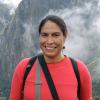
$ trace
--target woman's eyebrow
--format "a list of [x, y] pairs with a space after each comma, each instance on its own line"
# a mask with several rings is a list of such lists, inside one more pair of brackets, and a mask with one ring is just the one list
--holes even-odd
[[55, 34], [61, 34], [61, 32], [52, 32]]
[[46, 32], [42, 32], [39, 34], [49, 34]]

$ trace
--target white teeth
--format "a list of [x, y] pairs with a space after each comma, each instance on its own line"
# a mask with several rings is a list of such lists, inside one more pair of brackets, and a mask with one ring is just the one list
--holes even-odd
[[46, 47], [46, 49], [51, 50], [55, 49], [51, 47]]

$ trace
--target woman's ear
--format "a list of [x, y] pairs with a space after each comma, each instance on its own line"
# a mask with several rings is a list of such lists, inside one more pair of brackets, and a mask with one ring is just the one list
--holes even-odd
[[63, 46], [63, 49], [65, 49], [65, 46]]

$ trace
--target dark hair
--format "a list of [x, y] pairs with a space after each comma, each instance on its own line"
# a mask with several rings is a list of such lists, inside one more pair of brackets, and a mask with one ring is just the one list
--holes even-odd
[[39, 28], [39, 35], [41, 32], [41, 30], [44, 25], [47, 21], [51, 21], [57, 24], [63, 33], [64, 36], [67, 37], [67, 32], [68, 34], [66, 25], [64, 21], [64, 20], [59, 17], [55, 15], [50, 15], [46, 16], [40, 23]]

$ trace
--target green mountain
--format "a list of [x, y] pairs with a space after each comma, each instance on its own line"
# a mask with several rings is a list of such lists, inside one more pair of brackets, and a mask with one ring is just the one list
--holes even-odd
[[87, 63], [87, 65], [91, 73], [93, 85], [93, 93], [95, 100], [99, 100], [100, 98], [100, 87], [99, 89], [100, 85], [100, 54], [99, 54], [95, 57], [94, 58], [88, 65]]

